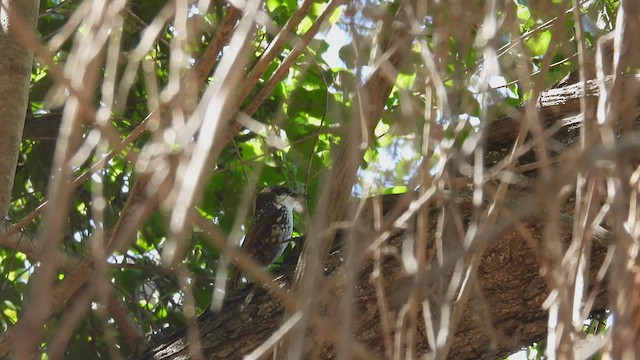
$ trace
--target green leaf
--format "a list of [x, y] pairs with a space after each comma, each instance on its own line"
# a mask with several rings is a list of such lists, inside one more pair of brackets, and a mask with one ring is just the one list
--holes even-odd
[[545, 54], [548, 48], [552, 35], [550, 30], [545, 30], [533, 34], [528, 38], [525, 41], [526, 46], [530, 49], [533, 54], [533, 56], [537, 56]]

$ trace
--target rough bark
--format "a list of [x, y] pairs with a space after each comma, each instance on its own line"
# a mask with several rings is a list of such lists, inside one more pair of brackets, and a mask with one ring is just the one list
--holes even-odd
[[[540, 266], [535, 253], [517, 231], [509, 230], [500, 236], [487, 250], [478, 273], [479, 288], [474, 291], [454, 338], [449, 357], [453, 359], [495, 359], [512, 353], [522, 347], [543, 339], [547, 329], [547, 315], [541, 305], [548, 295], [545, 281], [539, 274]], [[251, 286], [230, 296], [221, 311], [217, 313], [206, 312], [198, 319], [203, 353], [207, 359], [238, 359], [252, 351], [278, 329], [284, 311], [283, 306], [263, 289]], [[384, 354], [383, 340], [375, 289], [370, 280], [371, 266], [367, 265], [361, 274], [356, 291], [356, 303], [354, 307], [357, 320], [357, 339], [375, 354]], [[396, 259], [389, 257], [384, 262], [384, 278], [385, 292], [390, 295], [389, 308], [393, 314], [397, 314], [407, 297], [412, 285], [402, 266]], [[186, 332], [180, 332], [172, 335], [139, 359], [168, 359], [189, 358]], [[306, 349], [306, 358], [318, 358], [323, 359], [335, 357], [334, 346], [314, 331], [307, 335], [313, 337], [312, 347]], [[340, 312], [336, 309], [342, 290], [338, 288], [322, 301], [323, 313], [337, 323]], [[606, 253], [606, 248], [599, 246], [593, 254], [592, 274], [596, 273]], [[602, 309], [606, 302], [604, 289], [599, 289], [595, 308]], [[418, 341], [418, 352], [425, 353], [428, 349], [428, 345], [423, 331]], [[329, 263], [335, 266], [341, 262], [342, 252], [336, 251], [330, 256]], [[295, 259], [291, 259], [281, 269], [282, 273], [292, 272]], [[402, 234], [391, 240], [391, 244], [401, 244]], [[528, 223], [530, 229], [535, 230], [536, 222], [532, 221]], [[425, 294], [429, 291], [425, 285]]]
[[2, 0], [0, 10], [0, 110], [0, 123], [4, 129], [0, 132], [0, 219], [5, 219], [11, 197], [13, 183], [29, 96], [29, 87], [33, 55], [33, 50], [26, 47], [24, 42], [16, 35], [15, 26], [16, 22], [22, 22], [24, 27], [35, 29], [39, 5], [39, 1], [31, 0]]

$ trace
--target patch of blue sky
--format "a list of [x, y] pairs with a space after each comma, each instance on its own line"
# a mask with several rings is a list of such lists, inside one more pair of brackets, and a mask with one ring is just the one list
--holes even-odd
[[346, 64], [342, 60], [339, 55], [339, 52], [341, 48], [349, 43], [349, 35], [341, 29], [336, 25], [332, 25], [329, 29], [326, 34], [320, 35], [329, 45], [328, 49], [322, 56], [323, 60], [332, 68], [346, 68]]
[[[351, 44], [351, 35], [343, 30], [337, 24], [331, 25], [325, 34], [321, 34], [320, 38], [325, 40], [329, 45], [328, 49], [321, 56], [324, 61], [328, 64], [330, 68], [340, 68], [347, 69], [347, 65], [345, 63], [340, 57], [340, 50], [345, 46]], [[373, 67], [366, 65], [361, 65], [358, 71], [363, 81], [367, 79], [373, 71]]]

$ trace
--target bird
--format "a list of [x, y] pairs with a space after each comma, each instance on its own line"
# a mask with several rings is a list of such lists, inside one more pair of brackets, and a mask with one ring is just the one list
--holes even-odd
[[[293, 229], [293, 210], [301, 205], [306, 197], [285, 186], [277, 185], [272, 185], [265, 188], [257, 195], [253, 221], [241, 247], [243, 251], [259, 264], [265, 268], [271, 265], [282, 255], [288, 242], [291, 238]], [[240, 269], [234, 268], [229, 285], [231, 289], [237, 289], [242, 275]]]

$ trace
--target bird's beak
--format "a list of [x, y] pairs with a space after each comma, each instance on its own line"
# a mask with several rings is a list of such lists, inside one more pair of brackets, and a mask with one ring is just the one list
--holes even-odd
[[295, 194], [294, 199], [295, 197], [296, 203], [294, 209], [298, 212], [302, 212], [303, 210], [303, 205], [307, 198], [308, 199], [309, 198], [307, 194]]

